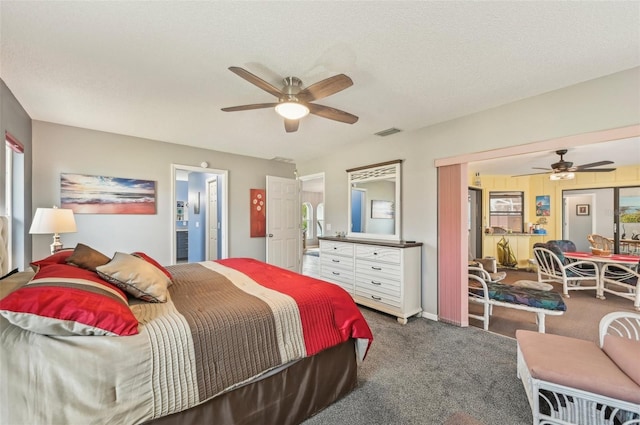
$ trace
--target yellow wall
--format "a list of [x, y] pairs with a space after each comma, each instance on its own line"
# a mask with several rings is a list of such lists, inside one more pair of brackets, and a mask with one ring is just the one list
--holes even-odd
[[[562, 190], [589, 189], [611, 187], [636, 186], [640, 185], [640, 166], [627, 166], [625, 167], [617, 167], [616, 171], [605, 173], [576, 173], [576, 179], [564, 181], [551, 181], [548, 174], [516, 177], [501, 175], [481, 175], [481, 187], [483, 191], [483, 226], [487, 226], [488, 220], [489, 191], [523, 191], [525, 196], [525, 210], [524, 223], [535, 223], [537, 219], [535, 212], [535, 196], [550, 195], [550, 214], [547, 218], [548, 222], [544, 227], [547, 231], [547, 240], [560, 239], [562, 234]], [[469, 186], [473, 186], [474, 175], [469, 175]]]

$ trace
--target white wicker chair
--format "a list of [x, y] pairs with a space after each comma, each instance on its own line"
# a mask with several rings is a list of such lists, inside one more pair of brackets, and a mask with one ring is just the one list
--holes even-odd
[[640, 311], [640, 291], [637, 289], [640, 281], [640, 274], [638, 270], [635, 270], [620, 264], [607, 263], [602, 268], [600, 275], [600, 298], [604, 299], [604, 292], [616, 295], [628, 299], [632, 301], [636, 310]]
[[[568, 298], [570, 290], [596, 290], [596, 296], [598, 296], [599, 283], [598, 268], [594, 262], [588, 261], [578, 261], [567, 264], [563, 264], [562, 262], [554, 252], [548, 249], [540, 247], [534, 247], [534, 256], [537, 264], [538, 278], [538, 282], [557, 282], [562, 284], [563, 290], [563, 295]], [[585, 281], [594, 281], [593, 285], [586, 286], [582, 284]]]
[[[640, 404], [615, 399], [605, 396], [539, 379], [533, 378], [523, 356], [520, 345], [518, 343], [517, 356], [517, 375], [522, 381], [533, 413], [533, 425], [640, 425]], [[605, 334], [614, 335], [640, 341], [640, 314], [631, 312], [615, 312], [605, 315], [601, 320], [599, 326], [599, 347], [603, 348]]]

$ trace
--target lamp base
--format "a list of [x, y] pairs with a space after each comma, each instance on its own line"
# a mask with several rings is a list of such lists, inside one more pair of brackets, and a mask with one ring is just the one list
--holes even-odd
[[59, 251], [63, 249], [63, 245], [60, 240], [60, 236], [57, 232], [53, 237], [53, 242], [50, 246], [51, 252], [52, 255]]

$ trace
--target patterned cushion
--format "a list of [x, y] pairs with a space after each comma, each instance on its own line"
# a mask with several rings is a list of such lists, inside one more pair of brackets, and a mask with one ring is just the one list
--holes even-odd
[[166, 302], [167, 298], [168, 287], [171, 282], [165, 273], [152, 264], [136, 256], [120, 252], [116, 252], [113, 259], [107, 264], [97, 267], [98, 274], [104, 279], [137, 298], [150, 302]]
[[40, 267], [34, 278], [20, 288], [12, 292], [0, 301], [0, 314], [13, 324], [22, 328], [39, 334], [59, 336], [84, 335], [101, 335], [112, 336], [133, 335], [138, 333], [138, 322], [129, 307], [124, 293], [98, 277], [96, 273], [67, 264], [49, 264]]
[[[489, 298], [498, 301], [529, 306], [537, 308], [542, 308], [550, 310], [566, 311], [566, 305], [560, 295], [556, 292], [520, 287], [494, 282], [486, 282], [489, 293]], [[480, 288], [470, 288], [470, 291], [479, 296], [483, 296], [483, 290]]]

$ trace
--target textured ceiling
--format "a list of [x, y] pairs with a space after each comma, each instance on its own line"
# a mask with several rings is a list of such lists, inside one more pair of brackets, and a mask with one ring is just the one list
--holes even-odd
[[[0, 1], [0, 75], [33, 119], [266, 158], [283, 157], [300, 161], [374, 137], [375, 132], [392, 127], [409, 131], [640, 65], [640, 3], [636, 1], [581, 2], [456, 2], [350, 2], [283, 1], [279, 2], [212, 1], [208, 2], [48, 2]], [[226, 70], [230, 66], [241, 66], [278, 87], [284, 76], [298, 76], [306, 86], [341, 72], [353, 78], [354, 86], [316, 103], [341, 109], [361, 117], [355, 125], [348, 125], [313, 116], [302, 119], [299, 132], [286, 134], [281, 119], [270, 109], [228, 113], [220, 111], [222, 107], [274, 101], [272, 96]]]

